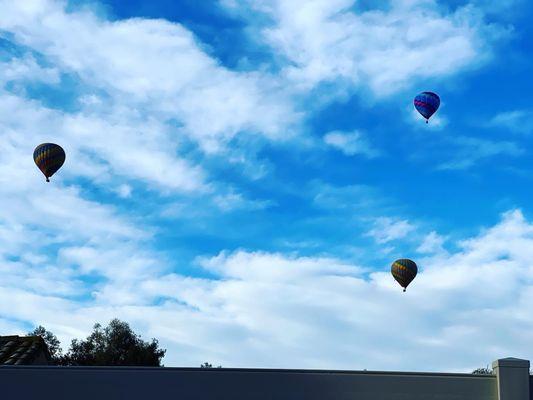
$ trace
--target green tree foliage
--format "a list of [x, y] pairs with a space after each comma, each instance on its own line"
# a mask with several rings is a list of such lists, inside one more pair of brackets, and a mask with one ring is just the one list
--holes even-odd
[[[206, 362], [202, 364], [201, 363], [200, 367], [203, 368], [207, 369], [214, 368], [211, 363]], [[219, 366], [215, 367], [217, 368], [221, 368], [223, 367], [219, 365]]]
[[473, 371], [472, 374], [483, 375], [491, 375], [494, 373], [491, 367], [490, 369], [487, 364], [487, 367], [478, 368]]
[[127, 323], [114, 318], [105, 329], [99, 324], [95, 324], [92, 333], [84, 340], [73, 339], [68, 353], [63, 358], [63, 365], [108, 366], [162, 366], [161, 361], [167, 351], [164, 349], [160, 349], [158, 341], [154, 339], [150, 342], [143, 341], [139, 335], [135, 334]]
[[63, 355], [60, 343], [56, 336], [41, 326], [37, 327], [30, 335], [37, 335], [42, 337], [47, 345], [52, 359], [52, 363], [56, 365], [97, 366], [162, 366], [161, 361], [166, 352], [165, 348], [160, 350], [158, 341], [154, 339], [150, 342], [143, 341], [130, 327], [127, 323], [114, 318], [104, 329], [100, 324], [95, 324], [92, 333], [84, 340], [73, 339], [67, 353]]
[[61, 345], [59, 340], [53, 333], [46, 330], [43, 326], [40, 325], [32, 331], [27, 334], [34, 336], [40, 336], [45, 342], [48, 348], [51, 358], [52, 363], [57, 365], [62, 363], [62, 358], [63, 358]]
[[[483, 368], [478, 368], [471, 373], [473, 374], [486, 375], [490, 375], [494, 374], [494, 370], [493, 369], [488, 367], [488, 364], [487, 367]], [[530, 370], [528, 374], [533, 375], [533, 370]]]

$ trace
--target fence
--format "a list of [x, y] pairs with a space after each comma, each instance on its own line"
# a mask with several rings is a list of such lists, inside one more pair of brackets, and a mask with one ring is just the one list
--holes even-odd
[[0, 371], [0, 396], [4, 399], [74, 399], [78, 400], [115, 399], [142, 400], [163, 399], [197, 400], [204, 399], [252, 400], [329, 400], [533, 400], [530, 390], [529, 361], [507, 358], [493, 362], [494, 375], [476, 375], [468, 374], [308, 370], [230, 369], [168, 368], [106, 367], [1, 366]]

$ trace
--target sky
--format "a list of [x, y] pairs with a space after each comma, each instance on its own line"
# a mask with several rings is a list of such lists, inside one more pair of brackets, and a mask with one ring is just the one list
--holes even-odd
[[[0, 335], [24, 334], [41, 324], [58, 336], [66, 350], [71, 339], [87, 337], [95, 322], [105, 324], [115, 317], [126, 321], [145, 339], [157, 338], [167, 351], [164, 366], [198, 366], [204, 362], [230, 367], [346, 369], [467, 372], [503, 357], [533, 358], [533, 205], [532, 118], [533, 5], [524, 0], [485, 1], [387, 0], [192, 0], [0, 1]], [[62, 145], [67, 161], [48, 184], [32, 160], [33, 148], [46, 141]], [[418, 275], [405, 294], [390, 274], [390, 264], [397, 258], [411, 258], [420, 266]], [[413, 97], [422, 90], [439, 93], [442, 105], [427, 125], [413, 108]]]

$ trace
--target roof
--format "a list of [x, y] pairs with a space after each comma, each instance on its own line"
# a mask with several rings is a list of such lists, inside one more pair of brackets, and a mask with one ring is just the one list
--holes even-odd
[[49, 363], [51, 358], [46, 344], [40, 336], [27, 336], [23, 337], [14, 335], [15, 336], [0, 336], [0, 365], [32, 365], [36, 359], [43, 355], [46, 361], [44, 362]]

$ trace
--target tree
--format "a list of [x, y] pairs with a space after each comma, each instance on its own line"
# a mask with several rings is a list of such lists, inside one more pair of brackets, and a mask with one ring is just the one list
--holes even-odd
[[53, 333], [46, 330], [43, 326], [39, 325], [35, 330], [27, 334], [34, 336], [39, 336], [43, 339], [47, 346], [51, 357], [51, 362], [57, 365], [62, 363], [62, 359], [63, 357], [62, 353], [62, 349], [60, 345], [60, 341], [58, 339]]
[[[212, 364], [211, 364], [207, 362], [204, 363], [199, 366], [202, 368], [209, 369], [213, 368]], [[217, 368], [221, 368], [223, 367], [219, 365], [219, 366], [215, 367]]]
[[93, 332], [84, 340], [72, 340], [70, 348], [67, 354], [62, 358], [62, 365], [115, 366], [122, 365], [137, 366], [162, 366], [161, 361], [167, 351], [164, 349], [160, 349], [158, 341], [154, 339], [150, 342], [143, 341], [139, 335], [135, 334], [127, 323], [114, 318], [105, 329], [98, 323], [94, 325]]
[[487, 367], [478, 368], [473, 371], [472, 374], [485, 375], [491, 375], [494, 373], [492, 369], [487, 365]]

